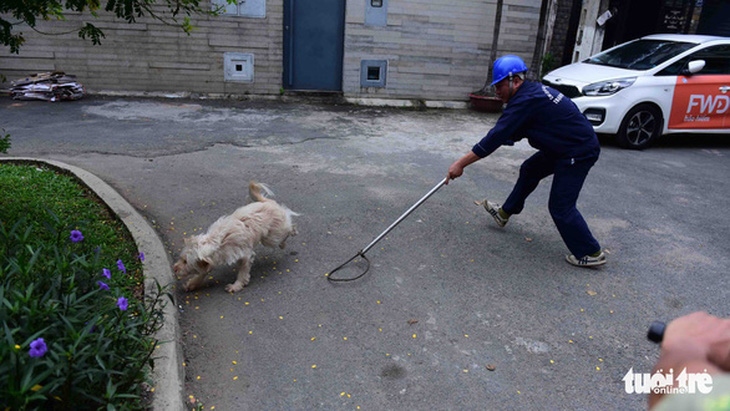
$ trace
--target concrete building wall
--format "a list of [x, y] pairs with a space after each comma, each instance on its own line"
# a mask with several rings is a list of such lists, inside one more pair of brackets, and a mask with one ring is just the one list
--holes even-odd
[[607, 0], [584, 0], [582, 5], [580, 20], [571, 62], [574, 63], [585, 59], [601, 50], [605, 28], [598, 25], [596, 21], [600, 14], [607, 9]]
[[[63, 35], [45, 36], [27, 28], [21, 29], [27, 40], [19, 55], [12, 55], [5, 49], [0, 50], [0, 72], [10, 80], [36, 72], [57, 70], [76, 75], [89, 92], [113, 91], [123, 93], [187, 93], [219, 96], [253, 94], [278, 95], [282, 86], [283, 60], [283, 0], [266, 0], [266, 18], [253, 18], [233, 16], [193, 16], [192, 23], [197, 28], [188, 36], [176, 27], [168, 26], [149, 18], [143, 18], [130, 25], [103, 13], [96, 19], [68, 12], [66, 22], [42, 22], [36, 27], [43, 32], [71, 32]], [[435, 100], [467, 100], [469, 92], [480, 89], [487, 79], [496, 4], [496, 0], [388, 0], [387, 25], [383, 27], [365, 26], [364, 21], [366, 0], [347, 0], [343, 70], [343, 94], [347, 97], [365, 97]], [[530, 66], [539, 24], [540, 0], [504, 0], [498, 55], [517, 54]], [[254, 53], [254, 82], [224, 82], [224, 56], [225, 52]], [[360, 86], [360, 60], [388, 60], [387, 82], [385, 88], [365, 88]], [[90, 41], [80, 39], [74, 30], [89, 20], [106, 33], [101, 46], [93, 46]]]
[[[387, 98], [391, 97], [436, 100], [466, 100], [470, 92], [480, 89], [487, 79], [496, 5], [495, 0], [461, 0], [456, 3], [450, 0], [390, 0], [387, 6], [387, 25], [383, 27], [364, 25], [366, 0], [352, 0], [347, 2], [347, 12], [345, 36], [344, 71], [343, 89], [345, 96]], [[535, 46], [541, 1], [537, 0], [505, 0], [503, 10], [498, 55], [511, 53], [521, 56], [529, 66]], [[388, 64], [385, 88], [361, 87], [360, 70], [362, 60], [387, 60]]]
[[[194, 16], [191, 23], [197, 28], [188, 36], [180, 29], [149, 18], [141, 18], [131, 25], [104, 12], [96, 19], [70, 12], [66, 16], [68, 21], [39, 22], [37, 29], [42, 32], [52, 33], [71, 32], [63, 35], [42, 35], [26, 27], [20, 29], [27, 40], [18, 54], [10, 54], [7, 49], [0, 50], [0, 71], [9, 81], [36, 72], [58, 70], [74, 75], [92, 93], [101, 91], [167, 93], [198, 93], [211, 95], [278, 94], [281, 86], [282, 70], [282, 24], [283, 8], [281, 0], [267, 0], [265, 18], [256, 18], [233, 16]], [[223, 62], [225, 52], [254, 53], [254, 82], [224, 82]], [[76, 31], [84, 21], [89, 21], [104, 31], [106, 37], [101, 40], [101, 45], [92, 45], [91, 41], [79, 38]]]

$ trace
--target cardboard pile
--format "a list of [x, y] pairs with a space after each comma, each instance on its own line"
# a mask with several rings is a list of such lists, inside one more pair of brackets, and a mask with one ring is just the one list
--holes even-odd
[[77, 100], [83, 97], [85, 93], [84, 87], [75, 80], [75, 76], [71, 75], [67, 75], [63, 72], [56, 71], [54, 72], [37, 73], [25, 78], [11, 82], [10, 93], [13, 99], [22, 100], [43, 100], [53, 102], [63, 100]]

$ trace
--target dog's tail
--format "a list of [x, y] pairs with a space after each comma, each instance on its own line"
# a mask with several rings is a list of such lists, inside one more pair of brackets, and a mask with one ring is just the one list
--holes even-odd
[[268, 200], [267, 196], [274, 196], [273, 191], [269, 187], [262, 183], [258, 183], [254, 181], [250, 181], [249, 186], [249, 194], [252, 199], [258, 202], [263, 202]]

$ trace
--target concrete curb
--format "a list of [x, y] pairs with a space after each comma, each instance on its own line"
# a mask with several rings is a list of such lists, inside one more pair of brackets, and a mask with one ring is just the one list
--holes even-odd
[[306, 94], [296, 95], [234, 94], [214, 93], [171, 92], [120, 91], [108, 90], [87, 90], [87, 96], [131, 98], [153, 98], [174, 99], [211, 100], [241, 100], [299, 102], [309, 99], [321, 99], [325, 100], [332, 99], [339, 100], [339, 102], [361, 106], [376, 107], [415, 108], [448, 109], [464, 110], [469, 108], [469, 102], [465, 100], [425, 100], [401, 98], [355, 97], [336, 95], [328, 97], [317, 96], [315, 91], [311, 96]]
[[468, 109], [468, 102], [464, 101], [449, 101], [427, 100], [391, 99], [380, 98], [352, 97], [345, 97], [344, 100], [348, 103], [362, 106], [381, 107], [412, 108], [422, 108], [420, 107], [439, 109]]
[[[32, 158], [6, 157], [0, 158], [0, 162], [12, 163], [29, 162], [44, 164], [73, 174], [115, 212], [130, 231], [139, 250], [144, 252], [145, 258], [143, 265], [145, 276], [145, 294], [149, 295], [150, 290], [156, 289], [155, 280], [163, 286], [173, 283], [175, 278], [165, 249], [158, 235], [143, 217], [114, 189], [98, 177], [80, 168], [57, 161]], [[155, 366], [152, 375], [155, 389], [152, 404], [154, 410], [184, 410], [183, 389], [184, 369], [183, 371], [180, 343], [180, 331], [176, 306], [168, 301], [163, 310], [165, 323], [155, 336], [160, 342], [159, 347], [154, 354]]]

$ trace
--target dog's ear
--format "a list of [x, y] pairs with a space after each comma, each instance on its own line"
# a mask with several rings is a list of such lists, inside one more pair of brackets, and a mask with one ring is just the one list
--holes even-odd
[[217, 251], [221, 245], [217, 243], [206, 237], [202, 239], [196, 239], [194, 246], [196, 249], [198, 260], [207, 262], [208, 264], [212, 264], [211, 256]]
[[197, 266], [198, 264], [199, 269], [205, 272], [208, 272], [211, 266], [211, 263], [206, 259], [202, 259], [204, 260], [200, 260], [196, 261]]

